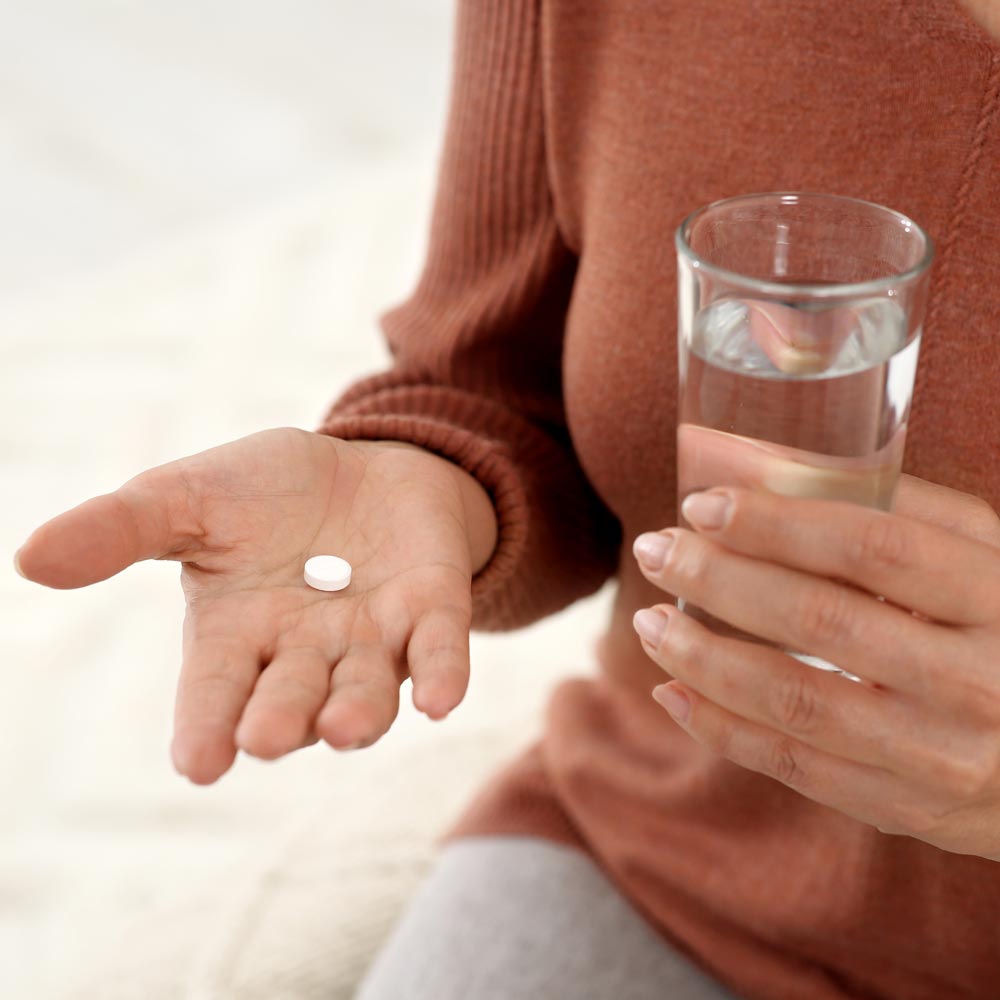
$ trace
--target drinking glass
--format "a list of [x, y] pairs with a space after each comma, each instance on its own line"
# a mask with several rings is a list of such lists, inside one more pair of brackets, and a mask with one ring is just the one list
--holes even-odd
[[[692, 213], [677, 229], [679, 337], [678, 500], [696, 491], [728, 484], [792, 496], [848, 501], [890, 511], [901, 468], [933, 252], [930, 238], [912, 219], [883, 206], [846, 197], [808, 193], [760, 193], [718, 201]], [[700, 609], [680, 603], [684, 611], [721, 633], [748, 638]], [[799, 658], [816, 666], [839, 669], [800, 650]]]

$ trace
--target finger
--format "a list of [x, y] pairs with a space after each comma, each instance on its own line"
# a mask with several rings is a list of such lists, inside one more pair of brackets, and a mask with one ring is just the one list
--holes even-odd
[[336, 749], [351, 749], [372, 744], [387, 731], [396, 717], [399, 705], [399, 687], [406, 674], [397, 657], [383, 643], [353, 643], [334, 668], [330, 693], [316, 720], [315, 727], [317, 734]]
[[816, 453], [685, 423], [680, 425], [677, 432], [678, 468], [682, 477], [678, 484], [681, 495], [712, 487], [733, 486], [765, 491], [791, 497], [808, 497], [849, 501], [868, 506], [884, 506], [888, 486], [895, 481], [901, 464], [904, 434], [898, 433], [876, 454], [860, 457], [823, 456]]
[[662, 535], [671, 540], [662, 569], [653, 572], [643, 567], [644, 574], [661, 587], [742, 631], [778, 643], [783, 647], [818, 656], [854, 674], [896, 689], [926, 692], [939, 675], [941, 663], [956, 663], [969, 658], [958, 633], [918, 619], [907, 612], [843, 584], [731, 551], [689, 531], [674, 529]]
[[855, 505], [819, 500], [800, 500], [725, 487], [706, 494], [693, 494], [684, 501], [683, 512], [688, 521], [708, 538], [740, 553], [807, 572], [845, 581], [926, 616], [953, 624], [980, 625], [995, 621], [1000, 612], [1000, 559], [996, 550], [957, 536], [941, 527]]
[[815, 314], [777, 303], [758, 300], [745, 300], [751, 335], [778, 370], [785, 373], [802, 375], [825, 371], [833, 362], [846, 340], [856, 328], [858, 320], [855, 311], [847, 307], [840, 307]]
[[17, 553], [18, 564], [24, 576], [33, 581], [57, 589], [79, 588], [109, 578], [137, 561], [153, 558], [180, 558], [182, 554], [195, 552], [200, 529], [191, 509], [178, 465], [174, 462], [148, 471], [111, 493], [92, 498], [44, 523], [32, 533]]
[[902, 475], [899, 482], [894, 510], [898, 514], [932, 524], [959, 535], [1000, 547], [1000, 518], [987, 502], [978, 497], [964, 493], [908, 475]]
[[299, 646], [280, 650], [260, 675], [244, 709], [235, 734], [236, 744], [247, 753], [263, 759], [274, 759], [305, 745], [311, 738], [314, 720], [329, 695], [332, 665], [329, 657], [316, 647]]
[[739, 717], [711, 702], [689, 688], [675, 681], [654, 689], [653, 696], [696, 741], [737, 764], [770, 777], [812, 800], [834, 808], [864, 822], [883, 828], [898, 827], [902, 801], [898, 779], [884, 770], [837, 757], [795, 739]]
[[260, 656], [255, 646], [239, 635], [227, 636], [195, 636], [195, 627], [186, 625], [185, 646], [175, 705], [174, 735], [171, 752], [176, 769], [197, 784], [207, 784], [216, 780], [231, 766], [237, 751], [234, 735], [235, 728], [260, 672]]
[[470, 659], [469, 642], [471, 610], [467, 605], [443, 604], [434, 607], [419, 617], [407, 646], [407, 656], [410, 674], [413, 680], [413, 702], [416, 708], [435, 720], [442, 718], [458, 705], [467, 690], [470, 673]]
[[806, 666], [775, 648], [719, 637], [671, 605], [658, 605], [652, 610], [663, 616], [663, 631], [656, 642], [639, 636], [648, 655], [675, 678], [715, 704], [737, 716], [778, 731], [836, 756], [901, 774], [922, 774], [938, 764], [928, 738], [926, 721], [917, 719], [911, 706], [890, 691], [847, 681], [843, 677]]

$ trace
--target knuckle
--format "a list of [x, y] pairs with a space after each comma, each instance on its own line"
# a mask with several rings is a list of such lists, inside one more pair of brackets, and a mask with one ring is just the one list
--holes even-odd
[[448, 627], [455, 627], [466, 628], [471, 618], [471, 603], [460, 604], [452, 601], [437, 606], [436, 612], [445, 622]]
[[290, 735], [278, 732], [271, 728], [257, 728], [241, 739], [241, 749], [252, 756], [264, 759], [275, 759], [289, 752], [300, 737], [298, 733]]
[[784, 784], [794, 788], [802, 788], [806, 781], [806, 776], [800, 762], [798, 752], [791, 740], [784, 739], [778, 739], [771, 750], [767, 765], [766, 772], [776, 779]]
[[884, 817], [877, 829], [894, 835], [915, 836], [923, 836], [930, 833], [939, 826], [940, 820], [936, 812], [925, 805], [898, 800], [889, 803], [885, 806]]
[[990, 504], [980, 497], [970, 497], [967, 503], [966, 520], [976, 533], [988, 538], [996, 538], [1000, 533], [1000, 517]]
[[995, 780], [996, 770], [992, 755], [982, 754], [959, 758], [950, 755], [939, 762], [937, 770], [943, 790], [953, 798], [962, 801], [975, 800], [990, 788]]
[[194, 700], [194, 696], [207, 699], [216, 696], [245, 699], [246, 693], [244, 684], [236, 677], [228, 673], [213, 672], [209, 673], [192, 673], [181, 677], [178, 682], [178, 694]]
[[680, 623], [674, 619], [668, 623], [667, 634], [661, 644], [659, 651], [666, 656], [670, 663], [686, 669], [686, 673], [704, 662], [706, 654], [705, 639], [694, 629], [679, 627]]
[[789, 678], [775, 685], [772, 689], [770, 710], [772, 716], [782, 728], [790, 731], [804, 733], [812, 732], [818, 723], [820, 712], [820, 701], [814, 680], [801, 670], [796, 670]]
[[668, 559], [668, 566], [672, 561], [675, 572], [689, 584], [697, 588], [705, 587], [710, 578], [712, 562], [710, 548], [699, 539], [691, 538], [683, 539], [679, 538], [675, 541]]
[[[993, 731], [1000, 729], [1000, 683], [991, 679], [988, 687], [979, 702], [979, 707], [984, 719]], [[1000, 759], [996, 766], [1000, 771]], [[1000, 745], [998, 745], [998, 756], [1000, 756]]]
[[391, 709], [394, 713], [398, 703], [399, 693], [398, 689], [402, 679], [391, 669], [373, 670], [370, 674], [358, 678], [351, 684], [352, 694], [356, 695], [378, 709]]
[[[284, 672], [277, 680], [274, 702], [293, 708], [300, 705], [311, 706], [328, 692], [329, 681], [326, 675], [301, 674], [294, 672]], [[258, 687], [267, 679], [269, 667], [265, 669]]]
[[699, 739], [708, 749], [721, 756], [730, 759], [734, 759], [735, 740], [733, 730], [727, 726], [714, 726], [712, 727], [704, 727], [699, 734]]
[[888, 570], [899, 569], [907, 564], [907, 556], [910, 546], [907, 530], [900, 521], [888, 515], [880, 514], [867, 519], [853, 545], [848, 547], [847, 552], [852, 568], [867, 570], [875, 569]]
[[960, 666], [958, 670], [952, 669], [947, 679], [951, 690], [950, 694], [956, 706], [960, 707], [963, 714], [970, 722], [975, 721], [986, 724], [993, 731], [1000, 722], [1000, 679], [983, 673], [970, 658], [969, 660], [950, 661], [951, 667]]
[[462, 641], [449, 635], [441, 639], [432, 646], [430, 651], [435, 657], [446, 658], [451, 661], [469, 657], [469, 640]]
[[415, 631], [408, 645], [407, 651], [409, 656], [438, 656], [445, 655], [468, 658], [470, 654], [470, 638], [469, 629], [462, 627], [456, 628], [453, 621], [426, 622], [419, 631]]
[[837, 585], [806, 585], [801, 589], [796, 612], [797, 628], [807, 644], [818, 643], [823, 645], [841, 640], [852, 633], [855, 626], [855, 612], [847, 591]]
[[907, 836], [909, 832], [905, 825], [905, 818], [899, 811], [894, 803], [881, 803], [879, 809], [879, 815], [871, 822], [880, 833], [891, 836]]

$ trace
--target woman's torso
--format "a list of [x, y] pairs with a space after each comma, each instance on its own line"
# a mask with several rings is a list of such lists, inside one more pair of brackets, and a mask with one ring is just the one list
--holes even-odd
[[[1000, 48], [965, 14], [958, 0], [852, 0], [836, 4], [783, 0], [734, 4], [724, 0], [658, 4], [613, 0], [600, 4], [549, 0], [541, 6], [548, 158], [559, 223], [580, 261], [565, 336], [562, 384], [573, 445], [591, 483], [622, 523], [624, 538], [675, 523], [676, 306], [673, 232], [687, 212], [714, 199], [755, 190], [815, 190], [878, 201], [910, 215], [930, 231], [938, 250], [906, 452], [906, 472], [984, 497], [1000, 509]], [[629, 546], [623, 546], [621, 605], [628, 613], [659, 594], [634, 572]]]
[[915, 218], [931, 232], [938, 250], [907, 449], [906, 472], [982, 496], [1000, 509], [1000, 49], [964, 13], [956, 0], [883, 0], [662, 3], [544, 0], [541, 31], [549, 171], [562, 233], [580, 259], [563, 348], [564, 396], [574, 446], [589, 479], [624, 527], [619, 592], [599, 653], [606, 680], [565, 686], [553, 701], [543, 753], [548, 779], [575, 827], [637, 904], [669, 935], [757, 997], [1000, 997], [1000, 867], [881, 834], [703, 751], [672, 725], [647, 694], [663, 675], [645, 656], [630, 625], [634, 610], [665, 598], [636, 572], [629, 543], [639, 532], [675, 524], [676, 309], [672, 232], [689, 210], [715, 199], [753, 190], [815, 190], [882, 202]]

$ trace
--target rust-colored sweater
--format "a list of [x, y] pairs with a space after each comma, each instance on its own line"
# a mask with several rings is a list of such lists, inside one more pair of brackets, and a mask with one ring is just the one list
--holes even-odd
[[717, 198], [759, 190], [815, 190], [875, 200], [911, 215], [928, 228], [939, 247], [907, 451], [907, 472], [1000, 502], [1000, 47], [966, 16], [956, 0], [661, 0], [466, 0], [460, 5], [452, 101], [426, 269], [411, 299], [383, 319], [394, 367], [350, 386], [332, 405], [320, 429], [344, 438], [393, 438], [419, 443], [455, 461], [481, 482], [497, 505], [499, 546], [473, 582], [474, 629], [514, 629], [552, 613], [617, 577], [613, 616], [596, 650], [602, 679], [565, 682], [553, 696], [544, 739], [482, 791], [454, 833], [512, 832], [554, 838], [586, 849], [659, 931], [740, 995], [767, 1000], [1000, 998], [1000, 865], [879, 832], [701, 749], [649, 697], [663, 673], [645, 655], [630, 624], [633, 611], [665, 598], [639, 574], [629, 548], [637, 533], [675, 524], [676, 303], [673, 232], [688, 211]]

